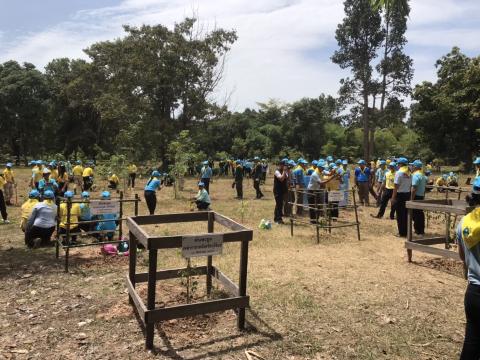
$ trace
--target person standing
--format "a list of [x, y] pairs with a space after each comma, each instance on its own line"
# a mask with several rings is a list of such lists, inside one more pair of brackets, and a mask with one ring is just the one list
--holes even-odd
[[127, 168], [128, 174], [128, 187], [134, 189], [135, 187], [135, 183], [137, 172], [138, 170], [136, 165], [132, 162], [131, 161]]
[[93, 184], [93, 180], [94, 174], [92, 165], [88, 164], [84, 169], [82, 174], [83, 182], [83, 190], [85, 191], [89, 191], [91, 188]]
[[4, 195], [5, 197], [5, 202], [7, 206], [12, 206], [13, 204], [12, 200], [14, 196], [14, 190], [16, 186], [14, 174], [13, 169], [12, 171], [13, 164], [9, 162], [9, 163], [6, 164], [6, 167], [3, 172], [5, 183], [4, 189], [5, 191]]
[[203, 164], [203, 166], [201, 170], [201, 177], [200, 181], [204, 183], [205, 185], [205, 189], [209, 194], [209, 187], [213, 172], [208, 161], [204, 161]]
[[2, 223], [5, 224], [9, 224], [8, 216], [4, 195], [4, 187], [6, 182], [5, 181], [3, 174], [0, 174], [0, 213], [2, 217]]
[[155, 210], [157, 201], [156, 194], [156, 190], [161, 188], [161, 184], [160, 175], [159, 171], [156, 170], [152, 172], [151, 176], [144, 189], [144, 194], [146, 202], [150, 215], [154, 215]]
[[43, 195], [44, 200], [35, 205], [28, 220], [25, 233], [25, 244], [30, 248], [36, 247], [40, 244], [35, 241], [37, 239], [41, 239], [41, 243], [46, 245], [50, 243], [50, 240], [56, 226], [57, 211], [57, 207], [54, 201], [54, 192], [48, 189]]
[[279, 164], [277, 169], [274, 174], [274, 183], [273, 190], [275, 202], [274, 219], [275, 223], [280, 224], [284, 224], [282, 217], [283, 217], [283, 201], [285, 192], [287, 188], [285, 184], [288, 180], [288, 172], [287, 167], [284, 161], [281, 161]]
[[459, 255], [467, 272], [467, 277], [468, 283], [464, 299], [464, 305], [466, 318], [465, 337], [461, 354], [460, 360], [475, 360], [480, 359], [480, 206], [480, 180], [478, 180], [477, 190], [467, 197], [468, 204], [476, 208], [461, 219], [457, 227], [456, 233]]
[[64, 196], [64, 194], [68, 189], [69, 177], [68, 173], [64, 164], [60, 164], [58, 168], [58, 188], [59, 194], [60, 196]]
[[377, 197], [376, 202], [377, 200], [377, 206], [380, 206], [381, 200], [382, 198], [383, 184], [385, 180], [385, 174], [387, 170], [386, 167], [386, 161], [384, 160], [379, 160], [377, 169], [375, 173], [375, 189]]
[[296, 197], [297, 201], [296, 214], [297, 215], [301, 216], [303, 212], [304, 197], [305, 197], [304, 191], [306, 187], [305, 180], [305, 176], [307, 168], [308, 162], [302, 158], [299, 158], [297, 164], [297, 166], [293, 172], [293, 174], [295, 181], [295, 187], [297, 192]]
[[236, 160], [236, 165], [234, 173], [234, 182], [232, 188], [235, 186], [237, 194], [236, 200], [237, 199], [243, 199], [243, 169], [240, 160]]
[[81, 163], [81, 161], [77, 161], [75, 166], [72, 171], [73, 175], [74, 185], [74, 191], [75, 195], [77, 192], [77, 186], [81, 192], [83, 188], [83, 173], [84, 169]]
[[410, 172], [408, 166], [408, 159], [402, 157], [397, 160], [400, 169], [396, 172], [394, 180], [394, 188], [391, 200], [392, 206], [396, 206], [398, 232], [400, 237], [407, 237], [407, 212], [406, 203], [410, 198], [412, 181]]
[[[385, 172], [384, 181], [382, 184], [381, 192], [382, 194], [381, 201], [378, 213], [374, 217], [378, 218], [382, 218], [385, 212], [387, 206], [393, 194], [393, 191], [395, 187], [394, 181], [395, 177], [396, 167], [396, 162], [390, 162], [388, 166], [388, 170]], [[395, 207], [392, 203], [390, 213], [390, 219], [393, 220], [395, 219]]]
[[317, 165], [315, 170], [310, 176], [308, 187], [307, 185], [310, 222], [312, 224], [317, 224], [318, 220], [319, 208], [325, 201], [325, 184], [331, 181], [334, 177], [330, 177], [323, 181], [323, 172], [327, 166], [326, 162], [322, 159], [316, 163]]
[[288, 217], [292, 216], [293, 205], [295, 202], [295, 179], [293, 175], [292, 169], [296, 168], [296, 164], [294, 160], [290, 160], [286, 158], [282, 159], [285, 165], [287, 179], [284, 183], [284, 187], [285, 187], [284, 191], [283, 204], [283, 215]]
[[[420, 160], [416, 160], [411, 164], [413, 167], [412, 181], [411, 194], [411, 200], [424, 200], [427, 181], [427, 179], [422, 170], [423, 165]], [[412, 212], [413, 224], [415, 233], [419, 235], [424, 235], [425, 227], [425, 216], [423, 210], [415, 209]]]
[[342, 181], [340, 186], [340, 190], [344, 191], [344, 198], [339, 204], [340, 207], [343, 207], [348, 206], [349, 199], [350, 181], [350, 169], [348, 169], [348, 160], [344, 159], [345, 160], [341, 160], [341, 165], [340, 163], [339, 167], [341, 166], [343, 170], [342, 175]]
[[480, 157], [477, 157], [474, 161], [473, 163], [475, 166], [476, 173], [476, 177], [480, 177]]
[[357, 164], [359, 165], [355, 170], [355, 184], [358, 188], [359, 196], [360, 203], [365, 206], [369, 206], [369, 188], [371, 175], [370, 168], [366, 167], [366, 163], [364, 159], [359, 160]]
[[253, 183], [254, 188], [256, 192], [256, 199], [260, 199], [265, 196], [264, 195], [261, 190], [260, 188], [260, 184], [262, 177], [262, 164], [260, 163], [260, 159], [257, 157], [255, 157], [254, 160], [255, 165], [253, 173], [254, 182]]
[[195, 202], [198, 210], [208, 210], [211, 203], [211, 201], [208, 193], [204, 187], [204, 184], [201, 182], [198, 183], [199, 190], [195, 198]]

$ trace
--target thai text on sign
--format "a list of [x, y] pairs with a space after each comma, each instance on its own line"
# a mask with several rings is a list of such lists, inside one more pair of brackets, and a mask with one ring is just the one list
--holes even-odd
[[342, 191], [329, 191], [328, 194], [328, 202], [339, 202], [343, 200], [344, 200], [344, 192]]
[[218, 255], [222, 254], [223, 246], [223, 234], [209, 234], [207, 235], [203, 235], [183, 236], [182, 241], [182, 256], [185, 258], [198, 257], [205, 256]]
[[90, 210], [92, 215], [99, 215], [106, 214], [119, 213], [120, 209], [120, 204], [118, 201], [108, 200], [92, 200], [89, 204]]

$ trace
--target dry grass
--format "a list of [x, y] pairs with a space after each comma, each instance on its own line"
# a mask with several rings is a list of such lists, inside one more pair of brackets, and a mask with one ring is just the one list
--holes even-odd
[[[414, 253], [414, 264], [408, 264], [402, 241], [392, 235], [396, 232], [395, 223], [389, 220], [377, 220], [370, 217], [377, 209], [365, 208], [359, 210], [363, 240], [358, 243], [354, 227], [322, 234], [321, 244], [317, 245], [314, 228], [298, 225], [292, 238], [288, 226], [275, 226], [269, 231], [257, 229], [261, 218], [273, 218], [273, 201], [271, 180], [264, 186], [265, 200], [254, 200], [253, 183], [244, 182], [247, 201], [235, 201], [230, 179], [220, 179], [211, 185], [213, 208], [255, 230], [250, 251], [248, 289], [251, 300], [251, 310], [247, 314], [250, 329], [242, 334], [236, 330], [234, 314], [229, 312], [190, 319], [174, 320], [158, 326], [155, 339], [156, 353], [146, 353], [140, 327], [129, 305], [123, 280], [127, 269], [127, 259], [123, 257], [104, 259], [97, 247], [73, 251], [71, 274], [64, 274], [62, 261], [56, 261], [53, 248], [26, 250], [18, 227], [19, 207], [8, 208], [13, 224], [0, 227], [0, 358], [78, 359], [143, 358], [172, 359], [246, 359], [244, 350], [253, 350], [267, 359], [451, 359], [457, 357], [462, 343], [464, 326], [463, 299], [465, 285], [459, 264]], [[165, 188], [158, 195], [157, 213], [189, 211], [189, 191], [184, 192], [181, 200], [173, 200], [173, 189]], [[233, 279], [238, 279], [238, 244], [226, 244], [223, 255], [214, 257], [214, 263]], [[173, 281], [159, 287], [158, 301], [181, 301], [181, 284]], [[206, 224], [159, 226], [153, 230], [159, 234], [205, 231]], [[159, 253], [159, 268], [185, 265], [177, 250]], [[20, 171], [20, 192], [25, 192], [28, 170]], [[194, 189], [194, 180], [187, 180], [187, 188]], [[143, 254], [140, 259], [140, 267], [147, 264]], [[145, 215], [146, 209], [143, 202], [139, 210]], [[194, 264], [202, 264], [206, 259], [196, 259]]]

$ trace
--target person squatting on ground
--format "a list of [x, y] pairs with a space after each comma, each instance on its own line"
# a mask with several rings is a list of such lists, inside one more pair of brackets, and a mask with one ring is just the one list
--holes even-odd
[[195, 202], [198, 210], [208, 210], [211, 203], [211, 201], [208, 193], [205, 188], [205, 184], [203, 182], [199, 182], [198, 185], [199, 190], [195, 198]]
[[464, 304], [466, 319], [465, 337], [462, 351], [460, 356], [460, 360], [476, 360], [480, 359], [480, 179], [478, 176], [474, 182], [474, 188], [472, 194], [467, 196], [467, 201], [470, 206], [476, 206], [474, 210], [460, 220], [456, 233], [460, 258], [461, 258], [467, 271], [467, 275], [468, 283], [464, 299]]
[[391, 198], [392, 206], [396, 206], [398, 232], [400, 237], [407, 237], [407, 216], [408, 212], [406, 206], [406, 202], [410, 199], [412, 180], [409, 168], [408, 167], [408, 161], [405, 157], [400, 157], [397, 161], [399, 168], [395, 175], [394, 183], [395, 187]]
[[132, 162], [131, 161], [127, 168], [128, 174], [128, 185], [129, 189], [131, 187], [132, 189], [135, 188], [135, 183], [137, 172], [138, 170], [136, 165]]
[[[420, 160], [416, 160], [410, 164], [413, 168], [412, 180], [411, 195], [411, 200], [424, 200], [425, 196], [426, 186], [427, 182], [427, 178], [424, 174], [422, 170], [423, 165]], [[412, 212], [414, 230], [417, 235], [424, 235], [425, 229], [425, 215], [423, 210], [415, 209]]]
[[91, 213], [89, 201], [90, 200], [90, 196], [89, 192], [85, 191], [81, 193], [81, 195], [83, 202], [79, 204], [80, 208], [79, 225], [80, 230], [85, 232], [89, 232], [93, 230], [95, 226], [95, 224], [91, 222], [93, 218], [92, 214]]
[[83, 184], [83, 191], [88, 191], [92, 188], [94, 175], [93, 166], [94, 165], [87, 165], [84, 169], [82, 174]]
[[[380, 206], [377, 215], [374, 217], [378, 218], [382, 218], [385, 212], [387, 206], [392, 197], [395, 186], [394, 182], [395, 178], [396, 168], [396, 163], [391, 161], [388, 166], [388, 170], [385, 172], [384, 181], [382, 184], [381, 194], [382, 194]], [[395, 219], [395, 205], [396, 204], [392, 203], [390, 213], [390, 219], [393, 220]]]
[[[70, 238], [70, 243], [75, 244], [77, 239], [77, 236], [80, 231], [79, 226], [79, 221], [81, 214], [80, 203], [71, 203], [70, 210], [68, 214], [68, 203], [63, 201], [60, 205], [59, 214], [60, 218], [59, 231], [59, 235], [64, 235], [67, 233], [67, 227], [69, 228]], [[73, 191], [68, 191], [64, 193], [64, 198], [72, 200], [74, 195]], [[64, 236], [62, 238], [62, 243], [66, 244], [66, 237]]]
[[12, 200], [14, 196], [15, 188], [16, 186], [14, 173], [12, 169], [13, 165], [13, 164], [9, 162], [9, 163], [6, 164], [6, 167], [3, 172], [4, 180], [5, 180], [4, 191], [5, 202], [7, 206], [11, 206], [13, 205], [13, 201]]
[[5, 224], [9, 224], [7, 209], [4, 197], [4, 193], [5, 181], [3, 174], [0, 174], [0, 213], [2, 217], [2, 223]]
[[[51, 237], [56, 227], [57, 207], [54, 202], [54, 193], [50, 190], [46, 190], [43, 195], [43, 201], [36, 204], [33, 209], [26, 226], [25, 237], [25, 244], [30, 248], [37, 247], [41, 244], [49, 246]], [[40, 242], [36, 241], [40, 238]]]
[[29, 194], [29, 198], [22, 204], [21, 209], [21, 222], [20, 226], [21, 230], [25, 233], [27, 226], [28, 219], [29, 219], [34, 207], [39, 203], [40, 194], [37, 189], [32, 189]]
[[253, 172], [253, 178], [254, 180], [253, 185], [256, 192], [256, 199], [261, 199], [265, 195], [261, 192], [260, 185], [262, 178], [263, 168], [259, 158], [255, 156], [254, 160], [255, 166]]
[[360, 203], [365, 206], [369, 206], [369, 187], [371, 175], [370, 169], [366, 165], [365, 160], [359, 160], [357, 164], [359, 165], [355, 170], [355, 185], [357, 186]]
[[109, 172], [109, 177], [108, 179], [109, 183], [108, 188], [112, 189], [113, 190], [117, 190], [119, 186], [120, 182], [120, 181], [118, 177], [115, 173]]
[[153, 215], [155, 211], [157, 202], [156, 193], [156, 189], [161, 190], [161, 184], [160, 175], [159, 171], [156, 170], [152, 172], [151, 176], [144, 189], [144, 194], [146, 202], [150, 215]]
[[213, 173], [212, 169], [209, 164], [208, 160], [207, 160], [203, 162], [203, 166], [201, 170], [201, 176], [200, 181], [204, 183], [205, 185], [205, 189], [209, 194], [209, 187], [210, 183]]
[[236, 165], [234, 173], [234, 181], [231, 188], [235, 187], [236, 189], [237, 195], [236, 199], [243, 199], [243, 168], [240, 160], [236, 160]]
[[288, 171], [287, 166], [283, 160], [279, 164], [277, 169], [274, 174], [274, 178], [273, 191], [275, 201], [274, 220], [277, 224], [284, 224], [282, 217], [283, 217], [282, 209], [283, 211], [283, 201], [285, 193], [288, 191]]
[[[114, 236], [118, 221], [118, 217], [116, 213], [108, 213], [106, 214], [101, 214], [96, 216], [95, 219], [99, 221], [96, 224], [95, 229], [98, 233], [95, 236], [99, 242], [104, 240], [108, 241], [112, 241]], [[101, 200], [106, 201], [111, 199], [111, 194], [107, 191], [103, 191], [101, 195]]]

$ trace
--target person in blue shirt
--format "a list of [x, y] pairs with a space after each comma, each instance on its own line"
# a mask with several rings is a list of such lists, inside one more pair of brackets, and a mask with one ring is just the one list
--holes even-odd
[[[90, 222], [93, 218], [91, 214], [89, 202], [90, 196], [89, 192], [85, 191], [84, 190], [81, 194], [82, 200], [86, 201], [80, 204], [79, 229], [83, 231], [88, 232], [95, 228], [94, 224]], [[83, 223], [86, 222], [88, 223]]]
[[[412, 180], [411, 195], [411, 200], [424, 200], [425, 196], [425, 192], [427, 183], [427, 179], [422, 170], [423, 166], [422, 162], [420, 160], [416, 160], [410, 164], [413, 168]], [[425, 225], [425, 216], [423, 210], [419, 210], [415, 209], [412, 213], [414, 228], [415, 233], [419, 235], [424, 235]]]
[[51, 171], [47, 168], [45, 168], [42, 173], [43, 177], [38, 183], [38, 188], [39, 192], [43, 195], [46, 191], [51, 190], [56, 196], [58, 191], [58, 186], [57, 182], [53, 179], [50, 179], [50, 177]]
[[355, 170], [355, 185], [357, 186], [360, 203], [365, 206], [369, 206], [369, 186], [371, 174], [370, 169], [366, 165], [366, 161], [362, 159], [363, 160], [359, 160], [357, 164], [359, 165]]
[[156, 192], [157, 189], [161, 189], [161, 184], [160, 175], [159, 171], [156, 170], [152, 172], [151, 176], [144, 189], [144, 194], [146, 202], [150, 215], [154, 215], [157, 203]]
[[297, 202], [296, 215], [303, 215], [303, 205], [305, 202], [306, 193], [304, 191], [306, 187], [305, 178], [308, 162], [302, 158], [298, 158], [297, 167], [294, 169], [293, 174], [295, 181], [295, 185], [297, 192]]
[[385, 180], [385, 174], [387, 170], [386, 167], [386, 161], [384, 160], [379, 160], [379, 166], [375, 173], [375, 183], [377, 198], [377, 206], [380, 206], [382, 195], [382, 186]]
[[[105, 240], [105, 237], [108, 241], [112, 241], [114, 236], [117, 225], [117, 221], [118, 217], [116, 213], [111, 213], [107, 214], [101, 214], [96, 216], [96, 219], [99, 220], [95, 228], [96, 231], [101, 231], [105, 233], [97, 234], [97, 240]], [[101, 200], [110, 200], [110, 192], [104, 191], [101, 196]]]
[[201, 169], [201, 176], [200, 181], [204, 183], [205, 185], [205, 189], [209, 194], [209, 186], [213, 173], [212, 169], [210, 166], [208, 161], [204, 161], [202, 164], [203, 166]]
[[348, 160], [344, 159], [345, 160], [341, 160], [341, 165], [339, 165], [339, 167], [341, 166], [343, 170], [342, 175], [342, 181], [340, 185], [340, 189], [344, 191], [345, 191], [344, 196], [344, 200], [342, 200], [339, 204], [340, 208], [348, 205], [349, 198], [349, 194], [348, 190], [350, 190], [350, 171], [348, 168]]
[[205, 184], [203, 182], [199, 182], [198, 184], [199, 190], [195, 198], [195, 202], [198, 210], [208, 210], [211, 203], [211, 201], [208, 193], [205, 188]]

